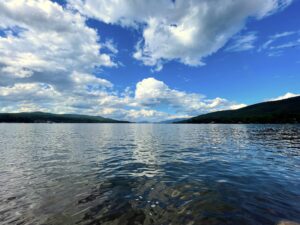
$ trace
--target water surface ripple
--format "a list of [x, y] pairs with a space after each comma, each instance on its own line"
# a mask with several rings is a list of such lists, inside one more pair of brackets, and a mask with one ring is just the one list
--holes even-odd
[[282, 224], [286, 221], [300, 222], [300, 125], [224, 125], [122, 124], [0, 124], [0, 224], [124, 224], [268, 224]]

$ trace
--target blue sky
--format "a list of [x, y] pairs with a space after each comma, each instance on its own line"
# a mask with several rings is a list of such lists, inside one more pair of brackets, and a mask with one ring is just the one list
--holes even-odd
[[232, 109], [259, 102], [290, 97], [300, 94], [300, 53], [300, 0], [266, 0], [240, 1], [218, 0], [213, 1], [179, 0], [144, 1], [140, 0], [71, 0], [65, 1], [33, 0], [4, 0], [0, 5], [0, 102], [1, 112], [42, 111], [61, 113], [76, 113], [89, 114], [134, 121], [156, 121], [181, 117], [188, 117], [217, 110]]

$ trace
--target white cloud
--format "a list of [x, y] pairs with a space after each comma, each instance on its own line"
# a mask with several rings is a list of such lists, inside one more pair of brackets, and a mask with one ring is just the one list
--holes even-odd
[[276, 97], [276, 98], [270, 99], [267, 101], [276, 101], [290, 98], [300, 96], [300, 94], [296, 94], [288, 92], [287, 93], [281, 96]]
[[[78, 71], [82, 73], [90, 73], [95, 67], [106, 66], [111, 67], [117, 65], [112, 60], [111, 55], [99, 53], [102, 49], [102, 45], [99, 41], [99, 37], [94, 29], [88, 27], [85, 23], [85, 18], [79, 14], [63, 8], [62, 6], [48, 0], [5, 0], [0, 2], [0, 29], [5, 31], [5, 35], [0, 37], [0, 72], [2, 76], [6, 76], [14, 78], [26, 78], [35, 76], [34, 81], [43, 82], [47, 79], [55, 80], [58, 84], [58, 80], [71, 81], [70, 76], [74, 71]], [[110, 43], [110, 50], [117, 54], [117, 49], [112, 48], [112, 43]]]
[[270, 38], [274, 40], [280, 38], [292, 35], [298, 33], [294, 31], [285, 31], [287, 32], [278, 33], [274, 35], [273, 34]]
[[81, 73], [76, 72], [78, 71], [74, 71], [71, 76], [72, 80], [78, 85], [83, 86], [87, 85], [92, 86], [97, 88], [98, 87], [113, 87], [113, 84], [107, 80], [100, 78], [97, 77], [93, 75], [89, 74]]
[[208, 99], [202, 95], [194, 93], [188, 93], [169, 88], [164, 82], [151, 78], [145, 79], [137, 83], [135, 91], [130, 93], [126, 88], [123, 93], [119, 94], [110, 89], [113, 88], [110, 82], [105, 80], [87, 75], [76, 73], [72, 75], [74, 82], [73, 89], [60, 90], [51, 85], [44, 83], [20, 83], [10, 86], [0, 87], [0, 107], [2, 112], [31, 111], [36, 110], [57, 113], [75, 113], [95, 115], [99, 115], [117, 119], [135, 121], [158, 121], [175, 118], [186, 118], [186, 117], [223, 109], [230, 109], [236, 106], [236, 103], [227, 100], [222, 98]]
[[125, 1], [119, 0], [68, 0], [70, 8], [76, 9], [81, 13], [85, 15], [102, 21], [109, 24], [118, 24], [122, 26], [128, 26], [142, 29], [142, 36], [140, 41], [136, 47], [136, 51], [133, 55], [136, 59], [141, 60], [145, 65], [154, 66], [156, 70], [160, 70], [165, 62], [171, 60], [177, 60], [184, 64], [192, 66], [199, 66], [204, 65], [204, 58], [216, 52], [225, 45], [230, 38], [241, 30], [249, 17], [260, 19], [278, 11], [284, 8], [290, 4], [293, 0], [241, 0], [237, 1], [227, 0], [205, 0], [201, 1], [195, 0], [178, 0], [174, 1], [168, 0], [156, 0], [152, 1], [132, 0]]
[[177, 114], [183, 115], [195, 115], [208, 112], [225, 109], [229, 109], [237, 104], [222, 98], [208, 99], [203, 95], [194, 93], [188, 93], [169, 88], [165, 83], [154, 78], [150, 77], [143, 80], [137, 83], [135, 93], [135, 100], [141, 105], [148, 107], [167, 107], [172, 110], [176, 110]]
[[30, 112], [43, 111], [47, 111], [47, 108], [43, 108], [40, 106], [36, 104], [32, 103], [22, 103], [17, 106], [19, 107], [17, 107], [14, 105], [10, 105], [5, 107], [1, 107], [0, 110], [1, 113], [5, 113], [8, 112], [12, 113], [25, 112]]
[[270, 47], [271, 50], [278, 50], [282, 49], [295, 47], [300, 46], [300, 37], [299, 39], [292, 41], [282, 44], [275, 46]]
[[228, 108], [234, 110], [238, 109], [243, 108], [247, 106], [246, 104], [235, 104], [231, 106]]
[[103, 47], [108, 49], [111, 53], [116, 54], [118, 53], [118, 50], [116, 44], [112, 41], [114, 40], [109, 39], [111, 40], [107, 40], [103, 45]]
[[239, 35], [234, 38], [232, 43], [226, 48], [226, 51], [233, 52], [235, 52], [246, 51], [254, 48], [254, 43], [257, 39], [257, 37], [256, 33], [252, 32], [244, 35]]
[[12, 86], [0, 87], [0, 107], [3, 108], [7, 108], [7, 107], [11, 109], [16, 107], [20, 110], [22, 110], [24, 105], [35, 105], [36, 108], [41, 107], [46, 107], [46, 105], [58, 99], [62, 100], [62, 96], [53, 86], [43, 83], [18, 83]]
[[6, 74], [12, 77], [16, 77], [23, 78], [29, 77], [33, 75], [33, 72], [31, 70], [21, 67], [7, 66], [5, 66], [1, 68], [1, 74]]
[[269, 38], [259, 49], [259, 51], [265, 51], [267, 52], [269, 56], [279, 56], [281, 55], [283, 50], [289, 48], [297, 47], [300, 46], [300, 31], [285, 31], [287, 32], [278, 33], [269, 37]]
[[[100, 107], [105, 107], [99, 99], [116, 98], [113, 93], [109, 94], [107, 90], [113, 87], [112, 83], [104, 79], [92, 75], [93, 70], [103, 67], [112, 67], [117, 66], [112, 57], [119, 52], [111, 39], [105, 43], [100, 43], [100, 38], [95, 30], [86, 25], [86, 19], [78, 13], [64, 8], [58, 4], [48, 0], [2, 0], [0, 4], [0, 30], [4, 33], [0, 37], [0, 106], [2, 111], [20, 111], [41, 110], [59, 113], [70, 112], [84, 112], [98, 114], [96, 104]], [[103, 48], [106, 48], [106, 53], [102, 53]]]

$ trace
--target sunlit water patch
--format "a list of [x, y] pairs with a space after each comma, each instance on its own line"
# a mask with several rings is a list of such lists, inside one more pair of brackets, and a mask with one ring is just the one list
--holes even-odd
[[283, 224], [287, 221], [300, 222], [300, 126], [296, 125], [166, 125], [136, 124], [0, 124], [0, 224], [141, 224]]

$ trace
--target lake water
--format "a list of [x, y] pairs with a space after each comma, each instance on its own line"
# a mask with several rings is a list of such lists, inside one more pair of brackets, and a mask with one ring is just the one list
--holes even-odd
[[0, 124], [0, 224], [176, 224], [254, 224], [282, 224], [286, 221], [300, 222], [300, 125], [229, 125], [121, 124]]

